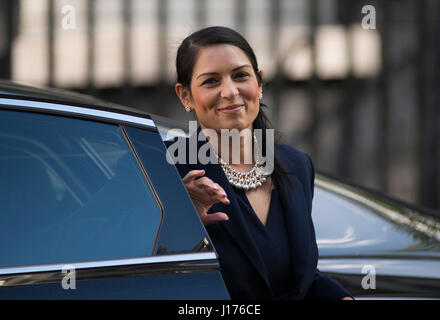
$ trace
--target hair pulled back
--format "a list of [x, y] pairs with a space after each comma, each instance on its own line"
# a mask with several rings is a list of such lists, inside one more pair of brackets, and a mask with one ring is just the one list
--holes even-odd
[[[191, 81], [194, 69], [200, 50], [213, 45], [226, 44], [232, 45], [241, 49], [247, 55], [257, 79], [259, 86], [263, 86], [263, 81], [260, 75], [256, 55], [246, 39], [236, 31], [227, 27], [217, 26], [212, 26], [194, 32], [183, 40], [177, 51], [176, 60], [176, 64], [177, 82], [181, 84], [191, 92]], [[278, 188], [280, 188], [283, 194], [282, 198], [284, 203], [288, 199], [284, 181], [284, 177], [289, 184], [291, 182], [287, 174], [277, 158], [275, 153], [274, 158], [274, 169], [272, 175], [274, 181]], [[259, 112], [253, 123], [253, 129], [261, 129], [263, 140], [262, 146], [263, 152], [263, 156], [265, 156], [266, 144], [266, 130], [271, 128], [270, 121], [262, 109], [268, 107], [260, 102]]]

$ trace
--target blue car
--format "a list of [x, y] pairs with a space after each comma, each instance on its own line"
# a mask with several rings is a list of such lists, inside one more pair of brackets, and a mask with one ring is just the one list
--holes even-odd
[[[58, 90], [29, 87], [0, 80], [0, 299], [230, 299], [222, 278], [215, 249], [190, 200], [176, 168], [167, 163], [163, 139], [170, 136], [170, 128], [186, 128], [176, 121], [105, 102], [91, 97]], [[320, 256], [318, 269], [336, 279], [357, 298], [440, 298], [440, 220], [434, 213], [402, 203], [365, 189], [347, 184], [326, 175], [317, 174], [312, 216], [315, 226]]]

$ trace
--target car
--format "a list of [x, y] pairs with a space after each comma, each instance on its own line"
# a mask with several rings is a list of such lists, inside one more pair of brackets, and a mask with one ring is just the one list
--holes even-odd
[[340, 282], [358, 299], [440, 299], [440, 220], [436, 212], [396, 200], [374, 191], [319, 174], [315, 181], [315, 196], [312, 214], [316, 231], [319, 250], [319, 259], [318, 268]]
[[[67, 91], [26, 86], [3, 80], [0, 84], [0, 242], [0, 299], [230, 299], [222, 278], [215, 248], [196, 212], [175, 167], [167, 164], [164, 140], [178, 133], [187, 135], [187, 125], [174, 120]], [[319, 250], [318, 268], [338, 281], [358, 299], [399, 299], [440, 298], [440, 220], [437, 213], [401, 202], [374, 191], [347, 183], [317, 171], [312, 214]]]

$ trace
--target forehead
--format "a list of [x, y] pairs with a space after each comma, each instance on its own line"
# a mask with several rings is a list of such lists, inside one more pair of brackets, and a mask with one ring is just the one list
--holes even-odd
[[243, 50], [233, 45], [225, 44], [221, 44], [217, 45], [214, 45], [203, 48], [201, 48], [197, 56], [194, 68], [193, 76], [197, 76], [197, 74], [208, 72], [219, 72], [231, 70], [239, 66], [248, 64], [247, 65], [251, 66], [251, 61]]

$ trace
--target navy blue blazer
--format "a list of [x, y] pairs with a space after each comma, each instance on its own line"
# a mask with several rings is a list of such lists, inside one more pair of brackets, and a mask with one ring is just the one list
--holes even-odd
[[[351, 296], [340, 284], [317, 270], [318, 251], [311, 214], [314, 185], [314, 168], [310, 157], [306, 154], [285, 144], [275, 144], [275, 150], [277, 157], [293, 183], [292, 187], [286, 183], [287, 193], [291, 197], [285, 214], [293, 264], [294, 283], [291, 284], [292, 290], [281, 297], [274, 297], [270, 285], [267, 271], [258, 249], [240, 213], [240, 208], [235, 194], [220, 165], [216, 164], [189, 164], [188, 151], [185, 164], [175, 164], [182, 178], [191, 170], [205, 170], [205, 175], [218, 184], [224, 189], [230, 201], [229, 205], [218, 203], [212, 206], [208, 213], [220, 211], [226, 213], [230, 219], [206, 227], [218, 255], [222, 275], [232, 299], [331, 299], [340, 299], [346, 296]], [[207, 142], [203, 141], [197, 141], [197, 150]], [[186, 150], [189, 151], [189, 139], [186, 139]], [[175, 141], [165, 142], [168, 148]]]

